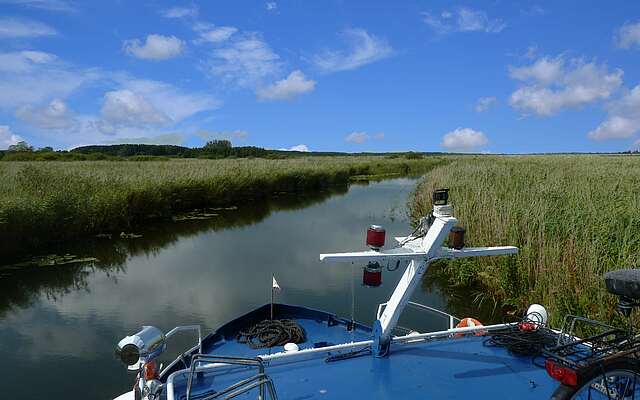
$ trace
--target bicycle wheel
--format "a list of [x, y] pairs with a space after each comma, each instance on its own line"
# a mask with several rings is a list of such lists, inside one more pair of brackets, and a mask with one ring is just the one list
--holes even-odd
[[613, 400], [640, 400], [640, 364], [638, 360], [632, 359], [619, 359], [604, 365], [599, 365], [594, 367], [582, 374], [581, 379], [582, 384], [576, 387], [564, 385], [560, 385], [551, 398], [553, 400], [597, 400], [602, 399]]

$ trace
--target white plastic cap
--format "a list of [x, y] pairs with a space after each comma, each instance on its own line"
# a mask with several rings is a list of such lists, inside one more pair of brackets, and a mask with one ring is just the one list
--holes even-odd
[[294, 352], [299, 350], [299, 348], [297, 344], [293, 343], [286, 343], [284, 346], [285, 353], [286, 352]]

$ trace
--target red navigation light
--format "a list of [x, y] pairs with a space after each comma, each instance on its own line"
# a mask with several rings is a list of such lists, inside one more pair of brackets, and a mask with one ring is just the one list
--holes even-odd
[[546, 359], [545, 363], [545, 367], [548, 375], [560, 382], [566, 385], [574, 387], [577, 386], [578, 377], [576, 371], [572, 369], [562, 365], [550, 359]]
[[455, 226], [450, 230], [448, 237], [449, 247], [459, 250], [465, 246], [464, 239], [465, 241], [465, 234], [466, 230], [463, 227]]
[[364, 268], [363, 275], [363, 285], [370, 287], [379, 287], [382, 282], [382, 268], [379, 263], [375, 262], [369, 262], [367, 266]]
[[385, 230], [382, 226], [378, 225], [371, 225], [367, 231], [366, 239], [366, 243], [370, 248], [374, 250], [378, 250], [384, 246], [385, 240]]

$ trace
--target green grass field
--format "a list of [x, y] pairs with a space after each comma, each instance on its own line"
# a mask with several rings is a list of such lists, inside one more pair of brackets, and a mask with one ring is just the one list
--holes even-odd
[[467, 229], [467, 244], [472, 245], [516, 244], [521, 250], [519, 256], [458, 261], [449, 263], [438, 271], [453, 285], [472, 289], [470, 299], [493, 302], [511, 309], [522, 309], [532, 302], [540, 302], [550, 308], [555, 324], [568, 312], [609, 320], [613, 319], [615, 299], [606, 293], [603, 282], [603, 272], [617, 268], [640, 267], [640, 158], [633, 156], [578, 155], [574, 156], [489, 156], [433, 157], [418, 159], [374, 157], [319, 157], [278, 160], [250, 159], [203, 160], [193, 159], [175, 159], [167, 161], [19, 162], [0, 162], [0, 255], [22, 254], [52, 243], [107, 232], [121, 232], [152, 219], [168, 219], [177, 212], [196, 208], [259, 201], [276, 192], [312, 191], [371, 175], [428, 173], [416, 189], [409, 203], [410, 214], [416, 220], [431, 209], [430, 194], [434, 188], [449, 187], [456, 216]]
[[416, 220], [431, 209], [430, 194], [434, 188], [449, 187], [455, 215], [467, 230], [467, 244], [472, 245], [517, 245], [521, 251], [519, 256], [471, 259], [452, 262], [440, 270], [451, 283], [476, 290], [470, 297], [521, 310], [534, 301], [551, 309], [553, 322], [558, 323], [567, 312], [608, 320], [615, 320], [615, 299], [605, 291], [603, 275], [606, 271], [621, 268], [640, 267], [640, 156], [557, 156], [510, 157], [485, 156], [459, 158], [449, 164], [440, 166], [430, 171], [416, 189], [410, 202], [410, 214]]
[[415, 159], [380, 157], [313, 157], [278, 160], [256, 159], [225, 159], [221, 160], [175, 159], [165, 161], [9, 162], [0, 162], [0, 255], [24, 253], [51, 243], [106, 232], [120, 232], [147, 220], [169, 218], [177, 211], [263, 199], [275, 192], [286, 192], [320, 190], [332, 184], [346, 184], [351, 178], [367, 175], [422, 173], [443, 161], [441, 157]]

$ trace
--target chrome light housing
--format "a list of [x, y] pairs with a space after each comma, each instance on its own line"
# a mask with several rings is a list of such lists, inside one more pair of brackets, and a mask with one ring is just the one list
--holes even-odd
[[152, 326], [143, 326], [143, 329], [133, 335], [123, 338], [118, 344], [115, 351], [117, 357], [126, 365], [130, 366], [134, 365], [140, 361], [146, 362], [159, 356], [166, 349], [165, 334], [159, 329]]

